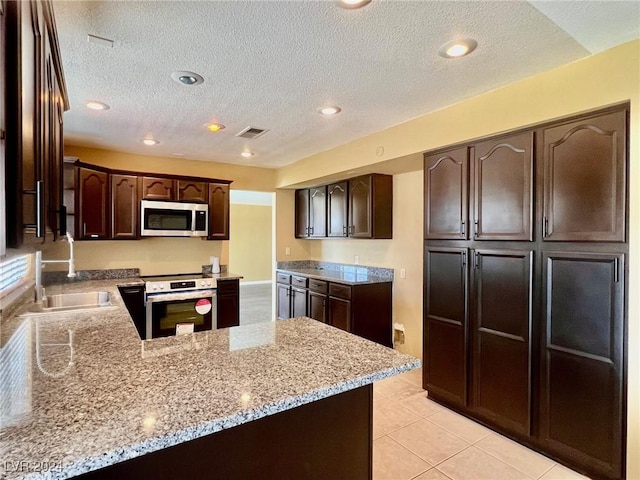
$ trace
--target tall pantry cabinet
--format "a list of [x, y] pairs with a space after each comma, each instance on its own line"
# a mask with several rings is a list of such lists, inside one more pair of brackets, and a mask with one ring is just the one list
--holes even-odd
[[424, 300], [424, 385], [431, 397], [587, 474], [617, 480], [624, 472], [626, 284], [628, 244], [626, 220], [627, 182], [627, 104], [424, 154], [425, 201]]

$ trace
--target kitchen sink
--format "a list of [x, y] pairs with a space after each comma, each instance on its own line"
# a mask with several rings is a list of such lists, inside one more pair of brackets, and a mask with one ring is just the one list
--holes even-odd
[[66, 311], [88, 309], [107, 307], [112, 306], [109, 292], [105, 291], [99, 291], [95, 292], [73, 293], [49, 295], [44, 298], [42, 304], [34, 304], [29, 308], [29, 312], [38, 313], [44, 313]]

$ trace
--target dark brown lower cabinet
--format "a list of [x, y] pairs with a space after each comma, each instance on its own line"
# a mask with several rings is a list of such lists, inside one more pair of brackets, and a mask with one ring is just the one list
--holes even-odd
[[303, 288], [295, 287], [291, 287], [291, 312], [290, 317], [294, 318], [296, 317], [307, 316], [307, 290]]
[[624, 330], [624, 254], [543, 252], [543, 274], [545, 279], [540, 404], [540, 441], [554, 454], [571, 459], [598, 475], [609, 478], [621, 478], [623, 465], [623, 433], [625, 429], [624, 414], [625, 410], [623, 338]]
[[239, 279], [230, 279], [228, 280], [218, 280], [217, 285], [217, 328], [225, 328], [239, 325]]
[[328, 324], [346, 331], [351, 331], [351, 301], [344, 299], [330, 296], [328, 299]]
[[278, 271], [276, 277], [277, 318], [282, 319], [301, 316], [306, 316], [360, 336], [388, 347], [392, 347], [392, 282], [354, 284], [350, 285], [324, 280]]
[[309, 290], [308, 297], [308, 315], [309, 317], [324, 323], [327, 323], [328, 319], [327, 312], [327, 296], [326, 294], [310, 291]]
[[485, 418], [511, 432], [529, 435], [531, 414], [531, 347], [530, 332], [532, 327], [533, 251], [523, 251], [475, 249], [472, 266], [472, 340], [471, 344], [472, 386], [470, 393], [470, 408], [479, 416]]
[[276, 311], [278, 320], [289, 318], [291, 318], [290, 297], [290, 285], [286, 284], [276, 283], [276, 300], [277, 304]]
[[236, 480], [254, 479], [269, 480], [294, 479], [321, 480], [332, 479], [371, 480], [373, 473], [372, 446], [373, 390], [371, 384], [325, 398], [198, 438], [149, 453], [78, 476], [82, 480], [136, 480], [213, 479]]
[[[571, 251], [542, 251], [536, 267], [534, 250], [435, 247], [425, 248], [424, 321], [424, 384], [431, 398], [482, 422], [498, 431], [532, 446], [575, 469], [595, 478], [621, 479], [623, 474], [626, 400], [624, 390], [624, 285], [625, 257], [623, 253], [578, 253]], [[535, 308], [534, 278], [539, 281], [540, 309]], [[539, 338], [539, 348], [534, 345], [533, 338]]]
[[431, 395], [435, 395], [453, 405], [465, 406], [467, 402], [467, 340], [468, 308], [467, 304], [468, 290], [468, 271], [467, 267], [469, 252], [467, 248], [425, 248], [424, 280], [424, 385]]

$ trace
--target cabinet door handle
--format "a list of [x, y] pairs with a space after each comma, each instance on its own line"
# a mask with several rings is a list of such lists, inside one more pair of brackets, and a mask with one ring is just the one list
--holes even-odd
[[83, 237], [87, 236], [86, 235], [86, 230], [87, 230], [86, 226], [86, 222], [84, 222], [83, 225]]
[[545, 215], [544, 219], [543, 230], [543, 236], [544, 238], [548, 237], [548, 219]]
[[42, 206], [43, 198], [43, 187], [44, 185], [42, 180], [38, 180], [40, 181], [36, 181], [36, 237], [41, 239], [44, 235], [44, 230], [43, 205]]
[[475, 269], [479, 269], [480, 267], [479, 253], [476, 250], [475, 255]]
[[465, 222], [464, 220], [461, 220], [460, 230], [460, 234], [463, 236], [465, 236], [466, 233]]
[[478, 220], [475, 220], [474, 225], [474, 238], [476, 238], [478, 237], [478, 233], [479, 227], [478, 229], [479, 224]]
[[617, 283], [620, 281], [619, 274], [619, 260], [617, 257], [614, 261], [614, 282]]
[[314, 231], [314, 227], [312, 225], [310, 228], [310, 235], [313, 235]]
[[345, 225], [343, 225], [343, 235], [346, 236], [347, 234], [347, 226]]
[[461, 257], [462, 265], [463, 269], [466, 265], [466, 253], [464, 250], [462, 253], [461, 251]]

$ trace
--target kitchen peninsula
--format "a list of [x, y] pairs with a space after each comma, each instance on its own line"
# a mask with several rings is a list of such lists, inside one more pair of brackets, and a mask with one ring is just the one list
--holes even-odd
[[4, 362], [11, 362], [11, 372], [4, 387], [0, 478], [127, 478], [280, 478], [284, 475], [297, 478], [371, 478], [372, 410], [372, 382], [420, 366], [420, 361], [311, 319], [300, 318], [141, 341], [118, 292], [117, 285], [127, 284], [126, 278], [69, 283], [60, 288], [66, 292], [107, 290], [113, 306], [88, 311], [14, 317], [3, 321], [0, 337]]

